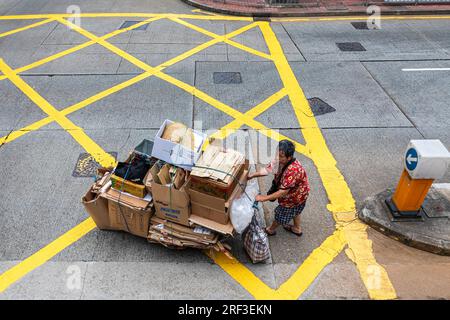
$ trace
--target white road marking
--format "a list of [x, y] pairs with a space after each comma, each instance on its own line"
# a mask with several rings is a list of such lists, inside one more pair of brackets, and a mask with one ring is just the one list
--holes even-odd
[[401, 70], [405, 72], [407, 72], [430, 71], [450, 71], [450, 68], [425, 68], [409, 69], [405, 68]]

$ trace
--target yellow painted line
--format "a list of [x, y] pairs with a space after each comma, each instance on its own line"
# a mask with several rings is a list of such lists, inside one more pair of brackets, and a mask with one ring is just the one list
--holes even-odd
[[214, 16], [218, 16], [218, 14], [211, 12], [204, 11], [200, 9], [193, 9], [195, 10], [191, 10], [191, 12], [202, 14], [205, 14]]
[[227, 273], [236, 281], [256, 299], [266, 300], [277, 299], [281, 299], [276, 292], [276, 291], [268, 286], [261, 280], [256, 276], [245, 266], [236, 259], [230, 259], [222, 253], [219, 253], [211, 250], [205, 252], [209, 257]]
[[23, 31], [40, 26], [51, 22], [55, 20], [53, 19], [46, 19], [29, 25], [6, 32], [0, 34], [0, 38], [8, 36]]
[[[245, 17], [226, 15], [211, 15], [210, 13], [202, 15], [196, 14], [183, 14], [161, 13], [81, 13], [79, 16], [83, 18], [100, 18], [129, 17], [142, 18], [166, 16], [184, 19], [200, 20], [249, 21], [253, 21], [253, 17]], [[366, 20], [369, 16], [336, 16], [324, 17], [319, 16], [315, 17], [272, 18], [272, 22], [300, 22], [323, 21], [337, 21], [360, 20]], [[434, 15], [398, 15], [388, 16], [386, 15], [379, 17], [383, 20], [445, 20], [450, 19], [450, 15], [442, 14], [443, 15], [438, 14]], [[63, 14], [42, 14], [20, 15], [0, 16], [0, 20], [29, 20], [36, 19], [59, 18], [68, 18], [74, 15], [65, 13]]]
[[333, 261], [344, 248], [346, 244], [346, 240], [341, 230], [336, 230], [333, 234], [326, 239], [319, 247], [315, 249], [287, 281], [281, 285], [277, 291], [284, 297], [288, 297], [292, 299], [298, 299], [317, 277], [326, 266]]
[[89, 154], [91, 154], [98, 163], [105, 167], [113, 166], [116, 162], [114, 158], [106, 152], [99, 146], [85, 133], [83, 129], [77, 126], [54, 107], [16, 74], [14, 72], [1, 58], [0, 60], [0, 69], [6, 77], [43, 111], [51, 117], [77, 141]]
[[119, 48], [100, 38], [86, 30], [82, 28], [63, 18], [57, 18], [57, 21], [69, 27], [83, 35], [88, 38], [94, 41], [123, 58], [132, 63], [143, 70], [150, 71], [154, 70], [154, 68], [143, 62]]
[[19, 280], [27, 274], [42, 265], [63, 250], [81, 238], [96, 227], [92, 219], [89, 218], [84, 221], [64, 234], [32, 255], [6, 271], [0, 275], [0, 293], [6, 290], [10, 285]]
[[[255, 295], [261, 298], [269, 297], [274, 298], [284, 297], [285, 298], [295, 298], [296, 294], [300, 295], [304, 291], [320, 272], [333, 258], [333, 253], [338, 254], [338, 250], [332, 250], [337, 247], [330, 246], [329, 242], [325, 241], [318, 251], [314, 251], [311, 256], [311, 260], [305, 260], [303, 269], [298, 270], [292, 277], [292, 282], [285, 283], [280, 289], [276, 291], [259, 286], [261, 283], [257, 282], [259, 287], [252, 289], [252, 285], [246, 284], [244, 279], [237, 274], [244, 274], [246, 278], [252, 278], [251, 272], [242, 265], [238, 263], [231, 272], [237, 280], [243, 282], [246, 287], [253, 291]], [[256, 128], [266, 132], [267, 136], [273, 136], [277, 134], [268, 129], [260, 126], [260, 124], [249, 117], [223, 104], [199, 90], [163, 73], [158, 71], [156, 75], [161, 78], [177, 86], [186, 91], [190, 92], [197, 97], [241, 121], [252, 126], [256, 126]], [[359, 249], [368, 243], [361, 242], [361, 236], [366, 235], [365, 229], [360, 232], [358, 242], [351, 238], [358, 235], [355, 230], [356, 223], [350, 223], [352, 224], [338, 225], [338, 230], [342, 229], [347, 239], [354, 243], [363, 244], [358, 247], [349, 243], [349, 248], [346, 252], [349, 257], [353, 258], [361, 273], [364, 266], [369, 267], [380, 267], [376, 264], [371, 264], [370, 257], [371, 251], [368, 256], [362, 255]], [[348, 218], [343, 221], [347, 222], [349, 217], [340, 212], [335, 211], [335, 218]], [[374, 298], [386, 298], [384, 289], [378, 291], [379, 295]], [[221, 261], [219, 257], [215, 257], [223, 267], [225, 261]], [[299, 282], [302, 276], [305, 277], [304, 271], [306, 274], [303, 284]], [[373, 276], [373, 272], [366, 271], [367, 276]], [[310, 261], [322, 261], [322, 263], [313, 263]], [[305, 114], [301, 107], [297, 109]], [[335, 244], [339, 243], [334, 240], [330, 242]], [[274, 296], [269, 295], [274, 292]], [[146, 67], [156, 70], [149, 66]], [[312, 129], [312, 127], [308, 127], [307, 129]], [[336, 236], [336, 233], [332, 237]]]
[[[220, 41], [220, 39], [214, 39], [210, 41], [193, 48], [178, 56], [173, 58], [146, 72], [112, 87], [96, 94], [93, 96], [62, 110], [61, 113], [66, 116], [87, 106], [108, 96], [132, 85], [142, 80], [154, 75], [157, 71], [162, 70], [195, 54]], [[20, 137], [28, 133], [36, 130], [54, 121], [51, 117], [43, 119], [18, 130], [12, 132], [6, 136], [0, 138], [0, 144], [3, 144], [11, 142]], [[232, 34], [238, 34], [247, 30], [249, 26], [246, 26], [227, 35], [228, 36], [232, 36]]]
[[[234, 41], [227, 38], [226, 37], [223, 41], [226, 43], [235, 47], [242, 50], [269, 60], [272, 60], [271, 56], [265, 53], [239, 43]], [[198, 32], [211, 37], [216, 38], [221, 37], [221, 36], [202, 28], [195, 25], [182, 20], [178, 18], [171, 18], [169, 19], [187, 27]], [[256, 23], [250, 25], [252, 25], [252, 26]]]
[[[331, 204], [326, 207], [332, 212], [337, 224], [337, 228], [342, 228], [349, 247], [347, 253], [351, 252], [354, 261], [371, 298], [376, 299], [396, 299], [396, 292], [384, 268], [376, 262], [374, 255], [363, 224], [356, 219], [355, 201], [345, 180], [336, 165], [336, 161], [327, 146], [320, 129], [314, 117], [309, 116], [312, 112], [308, 102], [293, 72], [273, 31], [268, 22], [259, 22], [259, 24], [281, 79], [288, 93], [292, 105], [299, 122], [303, 136], [310, 151], [310, 156], [316, 166]], [[374, 282], [373, 269], [377, 269], [377, 278]], [[377, 285], [373, 285], [375, 281]]]
[[[204, 92], [171, 76], [163, 73], [159, 72], [154, 75], [168, 82], [191, 94], [219, 110], [220, 110], [230, 116], [243, 122], [247, 125], [257, 130], [270, 137], [279, 138], [283, 135], [278, 133], [273, 130], [266, 127], [261, 123], [242, 113], [229, 106], [210, 96]], [[306, 153], [308, 152], [307, 148], [297, 143], [296, 150], [301, 153]]]
[[[282, 87], [282, 89], [272, 95], [250, 110], [243, 114], [252, 118], [255, 118], [267, 110], [287, 95], [286, 89]], [[246, 124], [238, 119], [235, 119], [211, 135], [210, 137], [213, 138], [223, 139], [233, 133], [243, 125]]]
[[[80, 50], [90, 46], [96, 43], [96, 41], [91, 40], [81, 44], [58, 53], [30, 64], [14, 70], [15, 73], [21, 73], [27, 71], [45, 64]], [[110, 39], [110, 38], [125, 32], [127, 32], [147, 23], [158, 20], [164, 17], [154, 17], [141, 22], [131, 26], [127, 28], [116, 30], [104, 36], [100, 37], [100, 39], [105, 40]], [[1, 81], [7, 78], [4, 76], [0, 76]], [[52, 20], [57, 20], [56, 18]]]
[[[208, 15], [186, 14], [158, 13], [80, 13], [78, 16], [82, 18], [87, 18], [130, 17], [140, 18], [151, 17], [157, 17], [166, 16], [175, 17], [183, 19], [204, 20], [212, 20], [239, 21], [253, 21], [253, 18], [249, 17], [245, 17], [222, 15]], [[63, 14], [46, 14], [18, 15], [0, 16], [0, 20], [29, 20], [34, 19], [57, 18], [68, 18], [74, 15], [65, 13]]]
[[223, 254], [212, 251], [207, 252], [207, 255], [255, 298], [259, 300], [273, 300], [277, 299], [290, 300], [295, 300], [299, 298], [319, 274], [343, 249], [346, 243], [342, 232], [338, 230], [326, 239], [319, 247], [315, 249], [289, 279], [276, 290], [269, 287], [257, 277], [244, 265], [235, 259], [230, 259]]
[[[173, 77], [163, 73], [143, 62], [133, 56], [111, 44], [103, 40], [99, 40], [96, 36], [64, 19], [57, 18], [57, 20], [64, 24], [65, 24], [89, 38], [96, 41], [111, 51], [137, 66], [146, 71], [150, 71], [154, 72], [154, 75], [186, 91], [226, 113], [236, 119], [241, 119], [245, 121], [245, 123], [256, 129], [265, 130], [270, 130], [262, 124], [238, 111], [213, 98], [200, 90]], [[254, 26], [251, 24], [233, 32], [234, 35]]]
[[[92, 40], [86, 42], [53, 55], [30, 64], [14, 70], [15, 73], [18, 74], [27, 71], [45, 64], [65, 56], [85, 48], [97, 43], [96, 41]], [[116, 30], [101, 37], [99, 39], [106, 40], [123, 33], [130, 31], [140, 26], [164, 18], [162, 17], [154, 17], [143, 21], [131, 26], [127, 28]], [[0, 76], [0, 80], [6, 79], [6, 76]], [[52, 20], [57, 20], [56, 18]]]
[[[371, 17], [368, 15], [366, 16], [341, 16], [319, 17], [302, 17], [294, 18], [296, 17], [290, 18], [272, 18], [271, 21], [274, 22], [310, 22], [333, 21], [351, 21], [366, 20]], [[381, 15], [379, 18], [382, 20], [395, 20], [393, 21], [402, 20], [446, 20], [450, 19], [450, 15], [440, 15], [397, 15], [393, 16]]]

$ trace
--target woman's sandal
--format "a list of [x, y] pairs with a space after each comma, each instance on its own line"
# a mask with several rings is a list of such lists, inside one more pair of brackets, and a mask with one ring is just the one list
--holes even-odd
[[273, 233], [268, 232], [268, 229], [270, 228], [267, 227], [264, 229], [266, 233], [268, 236], [272, 236], [276, 235], [277, 232], [275, 231], [271, 232]]
[[292, 227], [294, 226], [290, 225], [286, 225], [288, 226], [283, 226], [283, 227], [285, 230], [290, 232], [298, 236], [298, 237], [302, 236], [303, 232], [298, 233], [292, 230]]

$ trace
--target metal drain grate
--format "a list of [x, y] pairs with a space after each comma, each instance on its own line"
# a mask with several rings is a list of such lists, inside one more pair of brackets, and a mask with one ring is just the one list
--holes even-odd
[[344, 42], [342, 43], [336, 43], [336, 44], [341, 51], [347, 52], [351, 52], [366, 51], [366, 49], [358, 42]]
[[242, 83], [242, 78], [240, 72], [214, 72], [213, 74], [213, 78], [214, 84], [238, 84]]
[[315, 116], [322, 115], [336, 111], [336, 109], [332, 107], [328, 104], [319, 98], [318, 97], [315, 97], [308, 99], [308, 101], [313, 112]]
[[356, 29], [361, 30], [369, 30], [367, 23], [368, 22], [351, 22], [352, 26]]
[[[127, 28], [138, 23], [143, 22], [141, 21], [126, 21], [118, 28], [121, 29]], [[147, 30], [148, 24], [149, 23], [142, 25], [132, 30], [134, 30], [134, 31], [138, 30], [139, 31], [143, 31]]]
[[[100, 166], [90, 154], [86, 153], [81, 153], [78, 159], [72, 174], [73, 177], [95, 177], [96, 175], [96, 171]], [[116, 159], [117, 159], [117, 152], [107, 152]]]

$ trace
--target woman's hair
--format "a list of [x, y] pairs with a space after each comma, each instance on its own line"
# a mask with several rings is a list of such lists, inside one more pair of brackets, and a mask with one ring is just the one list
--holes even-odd
[[295, 151], [295, 147], [293, 143], [291, 141], [287, 140], [282, 140], [279, 142], [278, 149], [280, 151], [288, 158], [293, 156]]

